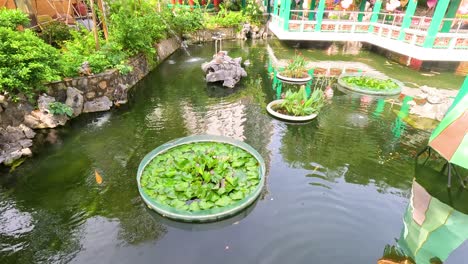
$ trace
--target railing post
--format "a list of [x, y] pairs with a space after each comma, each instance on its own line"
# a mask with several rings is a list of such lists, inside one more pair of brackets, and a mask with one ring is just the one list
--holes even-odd
[[283, 10], [283, 15], [282, 13], [283, 21], [283, 30], [289, 31], [289, 24], [290, 14], [291, 4], [291, 0], [284, 0], [283, 3], [284, 3]]
[[414, 15], [417, 5], [417, 0], [410, 0], [407, 7], [402, 24], [400, 29], [400, 33], [398, 39], [399, 40], [404, 40], [405, 38], [405, 30], [409, 28], [412, 22], [412, 19]]
[[325, 8], [325, 0], [320, 0], [317, 13], [316, 15], [317, 17], [317, 23], [315, 27], [315, 32], [320, 32]]
[[[459, 8], [462, 1], [460, 0], [453, 0], [451, 1], [446, 14], [445, 17], [446, 18], [452, 19], [455, 18], [457, 11]], [[442, 27], [441, 32], [445, 33], [449, 32], [452, 25], [452, 20], [447, 20], [449, 21], [445, 21]]]
[[359, 8], [360, 13], [358, 15], [358, 22], [362, 22], [363, 20], [365, 8], [367, 1], [363, 0], [362, 0]]
[[438, 2], [433, 16], [429, 27], [427, 31], [427, 35], [424, 42], [423, 47], [426, 48], [432, 48], [436, 39], [437, 33], [439, 32], [439, 28], [446, 11], [449, 4], [450, 0], [439, 0]]
[[375, 23], [377, 22], [379, 13], [381, 9], [382, 4], [382, 0], [377, 0], [374, 5], [373, 12], [372, 10], [372, 15], [370, 21], [370, 25], [368, 31], [368, 32], [372, 33], [374, 29], [373, 23]]

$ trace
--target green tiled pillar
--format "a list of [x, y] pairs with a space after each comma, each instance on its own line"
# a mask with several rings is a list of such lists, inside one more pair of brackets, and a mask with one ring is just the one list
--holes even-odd
[[404, 30], [410, 27], [412, 20], [414, 14], [417, 6], [417, 0], [410, 0], [407, 7], [402, 24], [400, 28], [400, 33], [398, 39], [399, 40], [404, 40], [405, 38], [405, 34]]
[[283, 22], [283, 29], [287, 31], [289, 31], [289, 24], [290, 16], [291, 0], [284, 0], [282, 4], [282, 8], [283, 12], [282, 14]]
[[[445, 16], [445, 18], [455, 18], [457, 11], [459, 8], [462, 1], [460, 0], [454, 0], [450, 1], [450, 6], [449, 4], [448, 10]], [[445, 21], [442, 27], [441, 32], [442, 32], [446, 33], [449, 32], [452, 24], [452, 21]]]
[[314, 15], [314, 11], [316, 4], [316, 0], [312, 0], [311, 2], [309, 16], [308, 15], [309, 20], [312, 20], [313, 19], [315, 14]]
[[[360, 12], [364, 12], [365, 11], [365, 7], [367, 2], [366, 0], [362, 0], [360, 5], [359, 10]], [[364, 15], [365, 14], [360, 13], [358, 16], [358, 21], [361, 22], [362, 22]]]
[[423, 47], [426, 48], [432, 48], [434, 45], [435, 40], [438, 32], [439, 32], [439, 28], [448, 6], [450, 2], [450, 0], [439, 0], [436, 7], [431, 23], [427, 31], [427, 35], [424, 42]]
[[278, 1], [280, 0], [274, 0], [273, 3], [273, 14], [276, 15], [278, 14]]
[[318, 7], [317, 15], [316, 21], [317, 19], [317, 23], [315, 27], [315, 32], [320, 32], [325, 8], [325, 0], [320, 0]]
[[[381, 9], [382, 4], [382, 0], [377, 0], [374, 5], [374, 7], [372, 12], [371, 21], [370, 19], [371, 24], [377, 22], [378, 20], [378, 16]], [[374, 28], [374, 26], [372, 25], [370, 25], [368, 31], [369, 32], [373, 32]]]

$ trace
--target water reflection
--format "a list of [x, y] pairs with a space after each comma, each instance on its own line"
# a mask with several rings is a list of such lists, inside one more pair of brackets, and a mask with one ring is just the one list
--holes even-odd
[[[403, 228], [398, 243], [400, 254], [393, 254], [410, 260], [414, 263], [442, 263], [449, 259], [449, 256], [468, 239], [468, 193], [464, 190], [451, 190], [446, 188], [445, 177], [437, 171], [430, 168], [419, 165], [416, 168], [416, 177], [412, 184], [410, 201], [403, 218]], [[388, 255], [383, 258], [392, 258]]]

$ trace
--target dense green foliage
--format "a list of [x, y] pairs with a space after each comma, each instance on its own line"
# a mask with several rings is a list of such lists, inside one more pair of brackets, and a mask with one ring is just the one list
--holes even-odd
[[197, 9], [195, 10], [189, 10], [181, 9], [174, 12], [165, 12], [163, 13], [165, 21], [170, 21], [170, 29], [174, 30], [176, 34], [183, 34], [193, 32], [202, 28], [203, 28], [203, 15], [201, 11]]
[[66, 41], [72, 39], [72, 36], [70, 27], [64, 23], [57, 21], [53, 21], [41, 27], [43, 28], [41, 34], [40, 32], [40, 37], [46, 42], [53, 46], [58, 48]]
[[300, 54], [296, 54], [289, 62], [289, 63], [285, 69], [281, 72], [281, 75], [292, 78], [303, 78], [307, 75], [307, 71], [306, 67], [307, 63], [304, 57]]
[[86, 61], [88, 62], [93, 73], [100, 73], [107, 69], [123, 67], [125, 64], [129, 54], [125, 52], [121, 46], [114, 42], [109, 42], [107, 43], [100, 37], [100, 43], [105, 43], [100, 49], [96, 51], [93, 33], [86, 30], [82, 30], [80, 31], [72, 31], [72, 40], [64, 42], [62, 49], [62, 71], [64, 76], [71, 77], [77, 76], [81, 65]]
[[29, 19], [27, 15], [19, 10], [14, 9], [10, 9], [0, 8], [0, 27], [4, 27], [12, 29], [16, 29], [19, 26], [25, 26], [29, 24]]
[[73, 109], [69, 106], [60, 102], [53, 102], [48, 105], [48, 108], [53, 115], [66, 115], [70, 117], [73, 115]]
[[396, 82], [391, 79], [382, 79], [365, 76], [347, 76], [342, 78], [342, 82], [343, 80], [347, 85], [356, 87], [368, 90], [391, 90], [399, 88], [399, 86]]
[[162, 16], [153, 9], [149, 3], [142, 1], [140, 5], [124, 4], [114, 4], [113, 9], [112, 7], [113, 12], [110, 16], [109, 29], [109, 34], [112, 41], [124, 48], [129, 54], [133, 55], [142, 52], [147, 55], [148, 58], [152, 58], [156, 54], [156, 50], [154, 47], [155, 42], [166, 37], [167, 27], [166, 22], [163, 21]]
[[315, 89], [311, 94], [309, 98], [307, 98], [307, 93], [303, 85], [299, 91], [295, 92], [287, 91], [283, 102], [274, 108], [274, 110], [283, 114], [294, 116], [305, 116], [313, 114], [317, 114], [324, 105], [324, 101], [325, 101], [323, 93], [320, 89]]
[[146, 166], [141, 178], [141, 185], [145, 193], [160, 203], [174, 207], [181, 210], [196, 211], [226, 206], [243, 199], [248, 195], [254, 192], [260, 182], [258, 161], [249, 153], [239, 148], [229, 144], [205, 142], [187, 144], [173, 148], [156, 157]]
[[23, 94], [33, 100], [35, 94], [43, 88], [42, 82], [55, 80], [59, 79], [59, 71], [60, 67], [59, 62], [59, 52], [51, 46], [47, 44], [41, 39], [31, 30], [20, 31], [14, 30], [8, 27], [0, 27], [0, 94], [7, 93], [14, 100], [19, 94]]
[[263, 16], [263, 12], [258, 5], [255, 0], [247, 0], [247, 3], [245, 8], [243, 11], [244, 15], [247, 16], [249, 22], [253, 24], [259, 25], [264, 24], [265, 20]]
[[239, 29], [241, 28], [243, 23], [249, 21], [248, 17], [246, 16], [241, 12], [230, 12], [226, 9], [225, 8], [221, 8], [221, 9], [216, 15], [212, 15], [205, 13], [204, 22], [205, 27], [206, 27], [210, 29], [218, 27], [236, 27]]

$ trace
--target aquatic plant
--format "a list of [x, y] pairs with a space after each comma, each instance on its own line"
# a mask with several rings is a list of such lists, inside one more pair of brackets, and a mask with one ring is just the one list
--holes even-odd
[[288, 115], [293, 116], [305, 116], [315, 114], [317, 114], [323, 106], [325, 99], [322, 91], [319, 89], [314, 90], [311, 94], [309, 98], [307, 98], [307, 93], [303, 85], [299, 91], [295, 92], [287, 91], [284, 98], [283, 102], [272, 108], [277, 112]]
[[145, 168], [141, 177], [141, 187], [146, 194], [160, 203], [185, 211], [198, 211], [227, 206], [245, 198], [256, 189], [260, 181], [258, 160], [249, 153], [238, 147], [228, 144], [213, 142], [201, 142], [182, 145], [171, 149], [155, 157]]
[[342, 78], [341, 79], [348, 85], [358, 87], [363, 89], [372, 90], [392, 90], [398, 88], [399, 86], [396, 82], [391, 79], [382, 79], [366, 76], [346, 76]]
[[70, 117], [73, 115], [73, 109], [69, 106], [63, 103], [59, 102], [53, 102], [48, 105], [48, 108], [51, 114], [56, 115], [66, 115]]
[[307, 62], [301, 53], [297, 53], [289, 62], [289, 63], [285, 69], [281, 72], [281, 75], [292, 78], [303, 78], [306, 74], [307, 76], [307, 70], [306, 68]]

